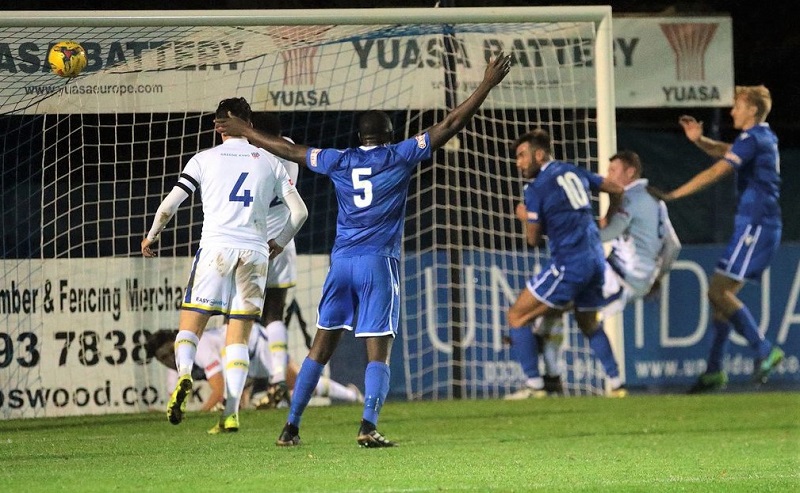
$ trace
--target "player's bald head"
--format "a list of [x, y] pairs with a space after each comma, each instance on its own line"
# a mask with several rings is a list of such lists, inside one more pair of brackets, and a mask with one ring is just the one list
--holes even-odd
[[372, 110], [361, 115], [358, 125], [359, 136], [362, 144], [381, 144], [390, 142], [393, 134], [393, 126], [391, 120], [387, 114], [382, 111]]

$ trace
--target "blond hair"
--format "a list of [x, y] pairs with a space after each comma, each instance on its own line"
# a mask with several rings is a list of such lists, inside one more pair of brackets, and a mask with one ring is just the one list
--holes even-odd
[[748, 103], [756, 107], [757, 109], [755, 117], [759, 122], [763, 122], [771, 110], [772, 102], [770, 91], [763, 85], [756, 86], [735, 86], [735, 98], [744, 97]]

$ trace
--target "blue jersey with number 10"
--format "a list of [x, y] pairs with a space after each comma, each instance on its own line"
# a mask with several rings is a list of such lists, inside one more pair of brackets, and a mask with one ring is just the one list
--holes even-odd
[[403, 231], [409, 182], [414, 168], [422, 160], [430, 158], [431, 153], [428, 133], [424, 133], [396, 144], [354, 148], [344, 150], [309, 148], [306, 158], [309, 170], [329, 176], [333, 182], [338, 204], [337, 230], [331, 258], [361, 255], [378, 255], [399, 259], [401, 239]]
[[548, 236], [551, 256], [562, 262], [572, 258], [593, 255], [603, 258], [602, 245], [591, 205], [591, 191], [598, 191], [603, 180], [601, 176], [563, 161], [551, 161], [544, 165], [534, 180], [526, 186], [524, 193], [529, 222], [535, 222], [541, 225], [542, 232]]

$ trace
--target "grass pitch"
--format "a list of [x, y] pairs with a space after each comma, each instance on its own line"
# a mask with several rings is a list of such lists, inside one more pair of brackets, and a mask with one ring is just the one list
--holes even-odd
[[355, 442], [361, 407], [349, 405], [307, 409], [301, 428], [302, 446], [282, 449], [274, 445], [287, 414], [286, 410], [243, 412], [240, 433], [210, 437], [205, 431], [215, 423], [216, 415], [191, 413], [179, 427], [168, 424], [164, 413], [0, 421], [0, 490], [4, 492], [217, 492], [504, 492], [544, 491], [549, 492], [777, 492], [800, 491], [800, 393], [771, 392], [693, 396], [632, 396], [626, 399], [574, 398], [514, 401], [388, 402], [378, 428], [399, 447], [389, 449], [360, 449]]

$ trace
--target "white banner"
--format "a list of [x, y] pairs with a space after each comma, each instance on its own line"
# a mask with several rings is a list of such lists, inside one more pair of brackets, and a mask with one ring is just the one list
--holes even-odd
[[620, 108], [653, 107], [730, 107], [733, 102], [734, 79], [732, 23], [729, 17], [630, 17], [613, 19], [616, 92], [616, 106]]
[[[171, 389], [166, 388], [166, 369], [155, 360], [148, 358], [144, 345], [149, 334], [161, 329], [175, 329], [191, 263], [191, 258], [105, 258], [99, 259], [43, 260], [0, 260], [4, 274], [0, 279], [0, 418], [14, 418], [136, 412], [151, 410], [164, 411]], [[287, 304], [296, 299], [300, 316], [306, 320], [312, 338], [315, 330], [317, 303], [328, 265], [328, 255], [310, 255], [298, 257], [298, 287], [289, 292]], [[307, 353], [303, 334], [297, 329], [298, 317], [296, 312], [290, 324], [289, 341], [291, 357], [300, 362]], [[201, 394], [196, 396], [191, 409], [200, 406]]]
[[[446, 107], [443, 70], [445, 48], [442, 33], [418, 26], [408, 30], [377, 26], [353, 31], [352, 26], [268, 27], [241, 29], [218, 27], [120, 29], [101, 39], [89, 27], [69, 34], [85, 47], [89, 63], [81, 76], [68, 81], [51, 74], [45, 58], [50, 44], [64, 36], [59, 29], [17, 29], [0, 37], [0, 112], [44, 113], [145, 112], [209, 112], [219, 100], [237, 95], [246, 97], [256, 110], [354, 110]], [[733, 94], [732, 24], [729, 17], [625, 17], [613, 19], [616, 107], [730, 106]], [[488, 104], [498, 108], [533, 107], [594, 107], [594, 60], [591, 26], [566, 23], [522, 31], [515, 26], [466, 27], [457, 33], [452, 49], [459, 100], [469, 94], [480, 81], [487, 61], [501, 51], [512, 54], [512, 73], [489, 95]]]

